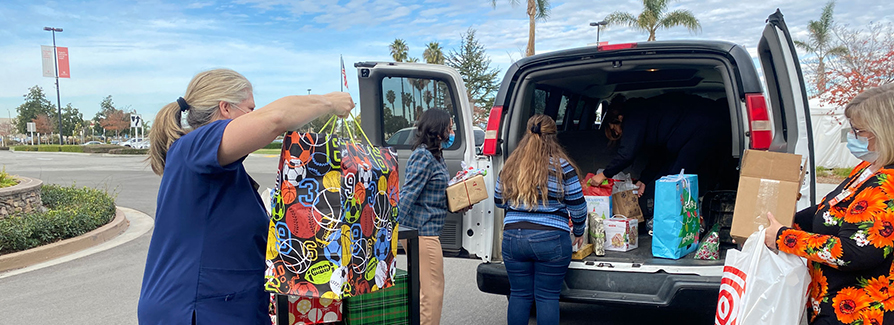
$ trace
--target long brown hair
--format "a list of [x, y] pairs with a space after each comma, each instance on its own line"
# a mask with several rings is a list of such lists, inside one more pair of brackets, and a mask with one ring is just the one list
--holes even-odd
[[548, 202], [548, 177], [551, 172], [557, 181], [558, 185], [558, 193], [561, 198], [564, 194], [564, 174], [561, 161], [563, 159], [569, 163], [577, 173], [577, 167], [559, 143], [557, 137], [557, 127], [555, 121], [547, 115], [535, 114], [528, 120], [526, 132], [519, 145], [508, 158], [500, 174], [503, 198], [512, 202], [513, 207], [517, 207], [521, 204], [531, 208], [539, 204]]
[[415, 149], [425, 144], [427, 150], [429, 150], [436, 159], [441, 160], [442, 155], [441, 142], [445, 140], [448, 136], [451, 119], [450, 115], [446, 110], [440, 109], [429, 109], [422, 113], [416, 125], [415, 136], [415, 140], [412, 148]]
[[[251, 94], [252, 88], [251, 83], [242, 75], [232, 70], [226, 69], [217, 69], [201, 72], [194, 77], [188, 86], [183, 98], [188, 108], [186, 120], [189, 126], [193, 129], [203, 126], [217, 119], [218, 115], [220, 102], [227, 102], [232, 105], [236, 105], [248, 98]], [[181, 124], [181, 108], [176, 100], [164, 106], [158, 113], [150, 132], [150, 146], [148, 159], [153, 171], [158, 175], [162, 175], [165, 167], [166, 154], [172, 143], [188, 132]]]

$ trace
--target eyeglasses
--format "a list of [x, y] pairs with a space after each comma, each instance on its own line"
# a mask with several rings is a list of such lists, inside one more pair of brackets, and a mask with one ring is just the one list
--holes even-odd
[[[869, 133], [872, 134], [871, 132], [867, 130], [859, 129], [855, 127], [851, 124], [850, 126], [852, 130], [851, 131], [855, 136], [859, 136], [861, 132], [865, 133]], [[871, 139], [876, 138], [873, 136], [875, 135], [871, 136], [866, 137], [866, 138]]]

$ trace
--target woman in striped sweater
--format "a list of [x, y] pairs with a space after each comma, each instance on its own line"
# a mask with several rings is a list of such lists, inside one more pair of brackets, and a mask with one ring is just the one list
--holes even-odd
[[[511, 290], [507, 315], [509, 325], [527, 324], [532, 302], [536, 301], [537, 325], [559, 324], [559, 295], [565, 275], [571, 260], [572, 246], [569, 231], [573, 232], [575, 246], [582, 243], [585, 229], [586, 207], [576, 167], [558, 142], [556, 135], [557, 129], [554, 119], [537, 113], [528, 120], [526, 133], [519, 145], [509, 157], [499, 176], [495, 188], [495, 205], [505, 210], [502, 255], [509, 278]], [[574, 229], [569, 228], [569, 215]]]

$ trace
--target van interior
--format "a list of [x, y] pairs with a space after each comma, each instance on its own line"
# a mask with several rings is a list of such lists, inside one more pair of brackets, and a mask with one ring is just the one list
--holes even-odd
[[[727, 239], [738, 180], [738, 167], [744, 141], [741, 105], [738, 100], [728, 66], [723, 61], [709, 58], [699, 59], [685, 59], [609, 61], [587, 65], [550, 66], [521, 76], [520, 90], [515, 98], [517, 115], [512, 118], [511, 136], [506, 137], [510, 150], [516, 146], [524, 134], [527, 118], [535, 114], [544, 114], [554, 118], [558, 128], [558, 139], [577, 166], [582, 177], [588, 173], [595, 174], [610, 163], [618, 151], [618, 145], [609, 139], [608, 129], [611, 122], [619, 122], [609, 111], [621, 107], [623, 114], [655, 114], [649, 109], [668, 101], [676, 101], [685, 114], [690, 110], [706, 110], [715, 114], [710, 123], [703, 120], [680, 120], [678, 128], [713, 128], [721, 140], [710, 152], [701, 153], [708, 166], [701, 169], [715, 174], [705, 185], [700, 174], [700, 193], [703, 199], [701, 212], [705, 220], [705, 233], [716, 222], [720, 223]], [[606, 251], [605, 257], [589, 256], [586, 261], [664, 264], [711, 265], [723, 262], [698, 260], [688, 256], [676, 261], [652, 257], [650, 236], [644, 222], [640, 226], [639, 247], [627, 252]], [[632, 165], [624, 170], [637, 180], [656, 150], [641, 150]], [[647, 219], [651, 219], [651, 201], [644, 197], [639, 200]], [[678, 114], [667, 114], [670, 119]]]

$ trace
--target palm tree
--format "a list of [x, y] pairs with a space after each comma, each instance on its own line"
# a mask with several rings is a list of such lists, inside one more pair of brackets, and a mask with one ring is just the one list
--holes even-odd
[[443, 49], [439, 44], [439, 42], [429, 42], [427, 46], [423, 53], [423, 57], [426, 63], [431, 64], [444, 64], [445, 60]]
[[[420, 104], [425, 101], [424, 98], [424, 94], [423, 92], [426, 87], [428, 83], [428, 79], [415, 79], [415, 80], [413, 84], [414, 88], [419, 91], [420, 97]], [[414, 97], [415, 99], [415, 95], [414, 93]]]
[[[390, 52], [395, 62], [405, 62], [408, 58], [408, 46], [403, 39], [395, 39], [393, 43], [389, 45]], [[402, 116], [406, 117], [406, 106], [402, 104]], [[401, 94], [404, 95], [404, 90], [403, 79], [401, 79]], [[406, 101], [402, 101], [402, 103]]]
[[678, 10], [671, 12], [667, 12], [668, 3], [672, 0], [643, 0], [643, 11], [636, 17], [629, 13], [617, 11], [609, 15], [604, 19], [607, 23], [606, 27], [614, 25], [625, 25], [649, 33], [649, 37], [647, 41], [656, 41], [655, 33], [658, 28], [668, 29], [677, 26], [684, 26], [692, 32], [698, 32], [701, 28], [700, 23], [689, 10]]
[[431, 103], [433, 99], [432, 91], [430, 90], [425, 90], [424, 95], [423, 93], [423, 98], [426, 104], [427, 109], [430, 109], [431, 107]]
[[[443, 52], [443, 48], [439, 44], [439, 42], [429, 42], [427, 46], [423, 53], [423, 57], [427, 63], [432, 64], [439, 64], [443, 65], [445, 62], [445, 57]], [[437, 97], [437, 87], [433, 87], [434, 89], [434, 97]]]
[[403, 62], [407, 60], [408, 56], [408, 47], [406, 43], [403, 39], [395, 39], [393, 43], [389, 45], [389, 48], [393, 59], [397, 62]]
[[[529, 18], [529, 37], [526, 52], [526, 56], [530, 56], [534, 55], [535, 49], [535, 20], [539, 19], [544, 22], [549, 17], [550, 5], [549, 0], [527, 0], [527, 7], [526, 12]], [[512, 5], [514, 6], [519, 4], [519, 0], [509, 0]], [[491, 0], [493, 8], [496, 6], [497, 0]]]
[[394, 111], [395, 108], [394, 103], [396, 99], [396, 96], [394, 91], [392, 90], [388, 90], [386, 93], [386, 100], [390, 103], [392, 107], [392, 111]]
[[847, 48], [841, 45], [835, 46], [832, 43], [832, 34], [834, 25], [833, 18], [834, 0], [827, 3], [823, 10], [819, 21], [808, 21], [809, 41], [794, 41], [796, 46], [808, 52], [815, 54], [817, 58], [816, 75], [816, 83], [817, 91], [821, 94], [826, 91], [825, 59], [831, 56], [838, 56], [847, 54]]

